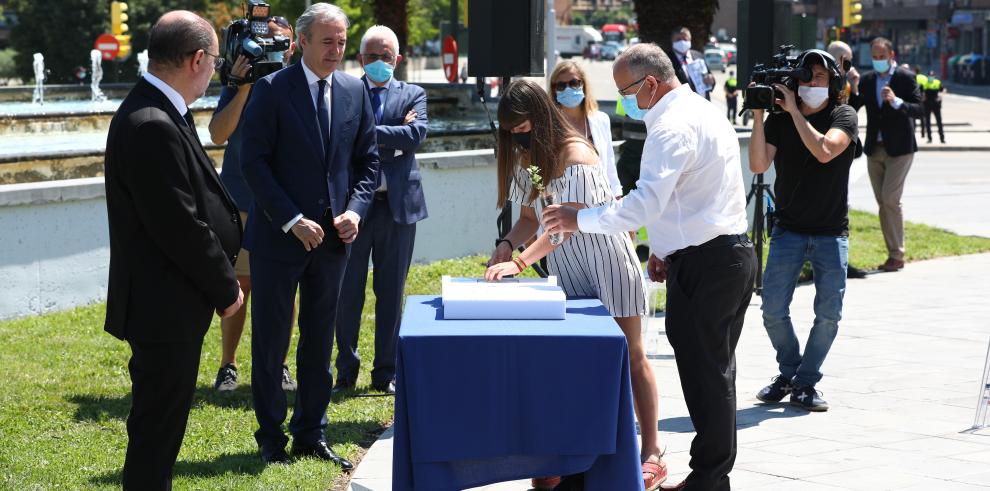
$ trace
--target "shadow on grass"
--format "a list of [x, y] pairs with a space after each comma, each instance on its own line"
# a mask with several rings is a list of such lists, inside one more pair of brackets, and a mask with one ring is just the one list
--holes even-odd
[[[67, 401], [77, 406], [74, 416], [77, 421], [99, 421], [109, 419], [127, 419], [133, 397], [129, 394], [122, 396], [97, 396], [86, 394], [76, 394], [68, 397]], [[242, 384], [232, 391], [218, 392], [210, 386], [200, 386], [196, 389], [193, 401], [193, 406], [206, 405], [231, 409], [253, 410], [251, 389], [250, 385]], [[291, 406], [294, 401], [294, 393], [288, 392], [288, 401]]]
[[[241, 452], [233, 454], [223, 454], [211, 460], [203, 461], [177, 461], [174, 467], [173, 477], [212, 477], [227, 474], [234, 474], [255, 476], [260, 474], [266, 466], [261, 460], [257, 452]], [[92, 477], [89, 481], [96, 485], [119, 487], [121, 483], [122, 471], [120, 469]]]

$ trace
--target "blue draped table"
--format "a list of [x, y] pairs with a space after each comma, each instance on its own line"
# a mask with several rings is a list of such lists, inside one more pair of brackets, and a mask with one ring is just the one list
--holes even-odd
[[393, 461], [393, 490], [455, 490], [520, 479], [585, 472], [586, 490], [630, 491], [643, 490], [630, 380], [627, 345], [622, 331], [597, 299], [568, 299], [566, 320], [544, 321], [525, 320], [444, 320], [439, 296], [408, 296], [398, 338]]

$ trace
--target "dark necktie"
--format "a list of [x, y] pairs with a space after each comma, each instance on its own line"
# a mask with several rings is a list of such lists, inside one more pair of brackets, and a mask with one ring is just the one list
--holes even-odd
[[194, 129], [195, 125], [193, 117], [191, 112], [192, 111], [187, 108], [187, 110], [184, 116], [184, 120], [185, 120], [188, 127]]
[[385, 87], [374, 87], [371, 89], [372, 93], [372, 103], [375, 115], [376, 120], [376, 124], [381, 124], [383, 112], [383, 103], [381, 94], [385, 89]]
[[316, 104], [316, 109], [322, 142], [325, 156], [329, 154], [330, 147], [329, 134], [329, 114], [326, 106], [325, 99], [327, 84], [326, 80], [322, 79], [318, 81], [319, 87]]

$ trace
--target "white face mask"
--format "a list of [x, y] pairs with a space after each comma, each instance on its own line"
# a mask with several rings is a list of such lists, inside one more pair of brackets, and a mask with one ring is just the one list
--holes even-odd
[[828, 87], [822, 87], [800, 86], [798, 89], [798, 94], [802, 101], [810, 108], [817, 108], [823, 104], [828, 98]]
[[673, 49], [677, 52], [683, 54], [687, 53], [691, 47], [690, 41], [684, 40], [678, 40], [673, 43]]

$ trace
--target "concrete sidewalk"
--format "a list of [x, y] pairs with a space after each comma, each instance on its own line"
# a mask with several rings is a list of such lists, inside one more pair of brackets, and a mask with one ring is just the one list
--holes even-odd
[[[759, 297], [753, 299], [738, 348], [738, 402], [739, 454], [731, 476], [734, 489], [933, 489], [979, 489], [990, 486], [990, 431], [970, 433], [990, 330], [990, 305], [987, 279], [990, 275], [990, 253], [913, 263], [901, 272], [871, 275], [868, 279], [849, 281], [840, 333], [823, 368], [825, 377], [817, 387], [832, 407], [829, 412], [813, 414], [785, 405], [761, 405], [753, 395], [777, 374], [774, 354], [762, 325]], [[686, 476], [693, 429], [684, 403], [672, 349], [663, 337], [660, 353], [652, 358], [661, 393], [660, 442], [666, 446], [672, 484]], [[353, 490], [383, 490], [391, 488], [391, 435], [389, 431], [365, 454], [350, 483]], [[814, 289], [807, 285], [796, 289], [791, 314], [803, 342], [812, 322]], [[528, 480], [489, 486], [485, 490], [529, 490]]]

